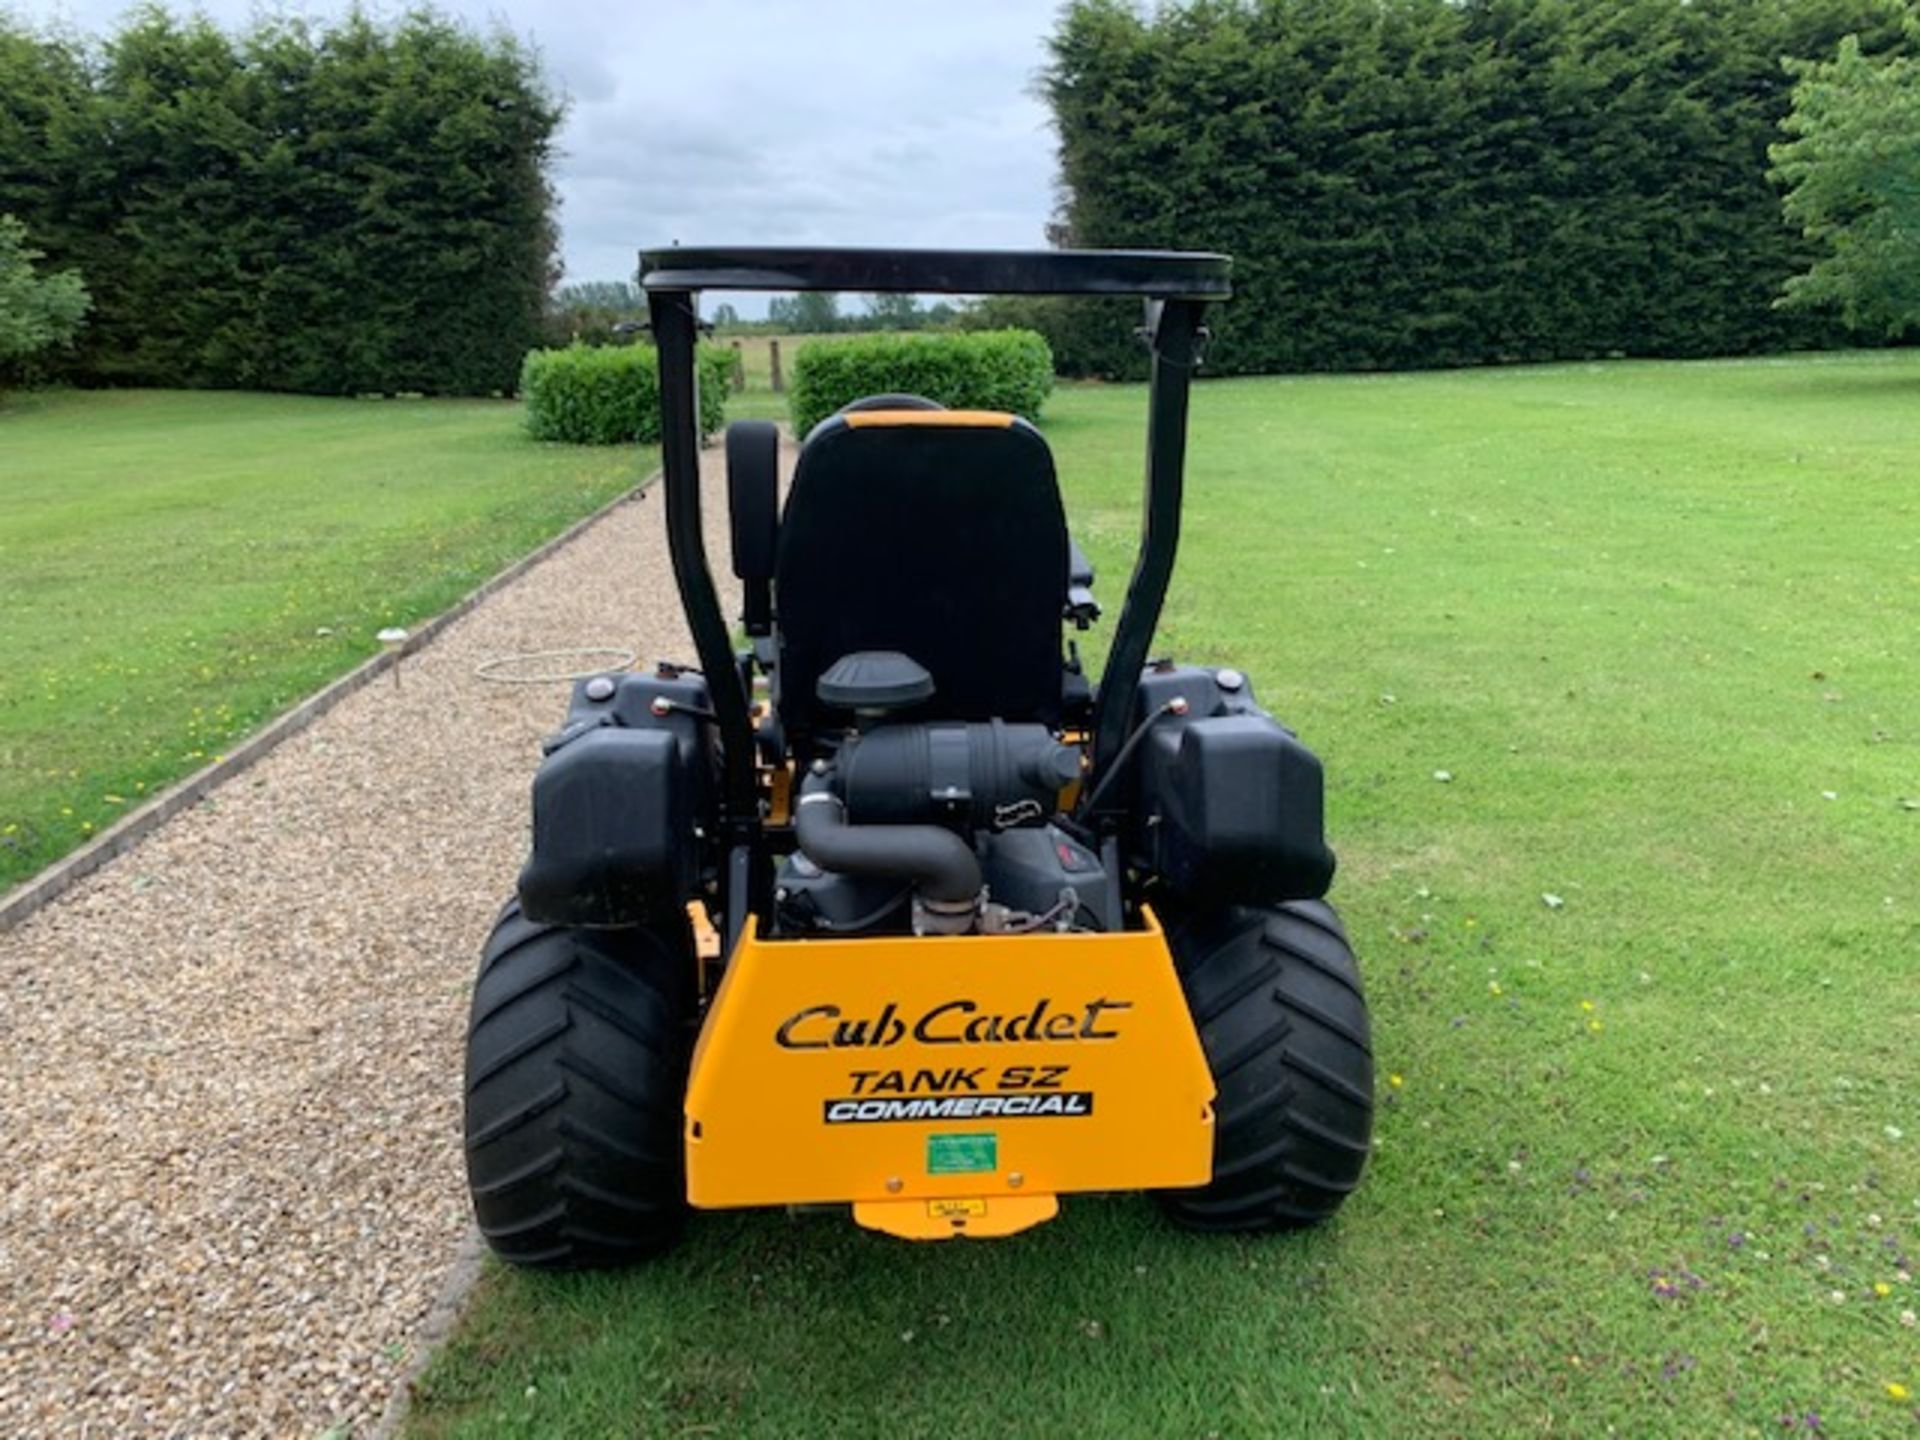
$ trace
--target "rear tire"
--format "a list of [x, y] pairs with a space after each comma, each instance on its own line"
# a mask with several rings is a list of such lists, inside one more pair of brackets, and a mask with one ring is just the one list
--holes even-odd
[[486, 945], [472, 1003], [466, 1058], [465, 1146], [472, 1203], [482, 1235], [501, 1259], [524, 1266], [559, 1270], [630, 1264], [662, 1252], [678, 1239], [686, 1218], [681, 1117], [688, 1062], [696, 952], [686, 925], [602, 932], [542, 926], [525, 919], [516, 900], [504, 909]]
[[1217, 1087], [1214, 1176], [1199, 1189], [1164, 1192], [1157, 1198], [1176, 1223], [1199, 1231], [1242, 1231], [1298, 1228], [1329, 1218], [1358, 1184], [1370, 1148], [1373, 1078], [1367, 1009], [1355, 960], [1334, 909], [1320, 900], [1259, 907], [1220, 907], [1170, 919], [1168, 941]]

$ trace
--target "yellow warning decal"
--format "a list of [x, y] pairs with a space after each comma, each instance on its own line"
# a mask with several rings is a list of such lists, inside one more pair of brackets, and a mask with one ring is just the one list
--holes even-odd
[[944, 1198], [927, 1201], [927, 1214], [934, 1219], [948, 1219], [984, 1216], [987, 1212], [987, 1201], [979, 1198]]

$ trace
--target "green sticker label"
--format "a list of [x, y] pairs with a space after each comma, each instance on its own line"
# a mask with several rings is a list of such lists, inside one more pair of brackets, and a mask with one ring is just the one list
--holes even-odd
[[991, 1172], [997, 1170], [997, 1136], [993, 1133], [937, 1134], [928, 1137], [927, 1172], [933, 1175]]

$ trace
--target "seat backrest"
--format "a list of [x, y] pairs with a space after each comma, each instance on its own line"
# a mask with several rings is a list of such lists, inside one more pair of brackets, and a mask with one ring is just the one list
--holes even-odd
[[919, 662], [934, 676], [935, 692], [924, 713], [944, 718], [1058, 721], [1062, 702], [1061, 622], [1068, 581], [1068, 536], [1052, 458], [1039, 432], [1023, 420], [996, 412], [873, 410], [836, 415], [815, 428], [801, 451], [780, 527], [775, 570], [779, 711], [787, 730], [801, 736], [848, 720], [822, 706], [814, 691], [820, 674], [841, 656], [858, 651], [901, 651]]

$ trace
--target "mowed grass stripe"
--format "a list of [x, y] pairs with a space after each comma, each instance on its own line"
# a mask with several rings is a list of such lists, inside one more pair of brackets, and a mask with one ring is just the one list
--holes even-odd
[[521, 432], [518, 406], [488, 401], [369, 402], [266, 395], [156, 392], [53, 393], [8, 396], [0, 411], [0, 851], [0, 889], [24, 878], [374, 651], [380, 627], [417, 624], [649, 472], [651, 455], [534, 444]]
[[[775, 1214], [702, 1216], [673, 1258], [634, 1274], [554, 1278], [495, 1271], [423, 1387], [410, 1426], [418, 1436], [751, 1435], [755, 1436], [1767, 1434], [1816, 1414], [1828, 1433], [1903, 1435], [1917, 1422], [1888, 1385], [1920, 1391], [1920, 1291], [1920, 1118], [1911, 1087], [1920, 1041], [1920, 811], [1920, 678], [1912, 650], [1920, 616], [1920, 355], [1887, 353], [1706, 364], [1617, 364], [1433, 375], [1218, 381], [1197, 391], [1184, 551], [1158, 651], [1246, 668], [1267, 702], [1326, 757], [1340, 904], [1370, 987], [1380, 1094], [1379, 1151], [1337, 1225], [1311, 1234], [1243, 1240], [1183, 1236], [1138, 1197], [1069, 1202], [1060, 1221], [1013, 1241], [917, 1247], [857, 1232], [845, 1218]], [[1076, 531], [1100, 564], [1111, 629], [1138, 525], [1144, 394], [1132, 387], [1067, 387], [1047, 415]]]

